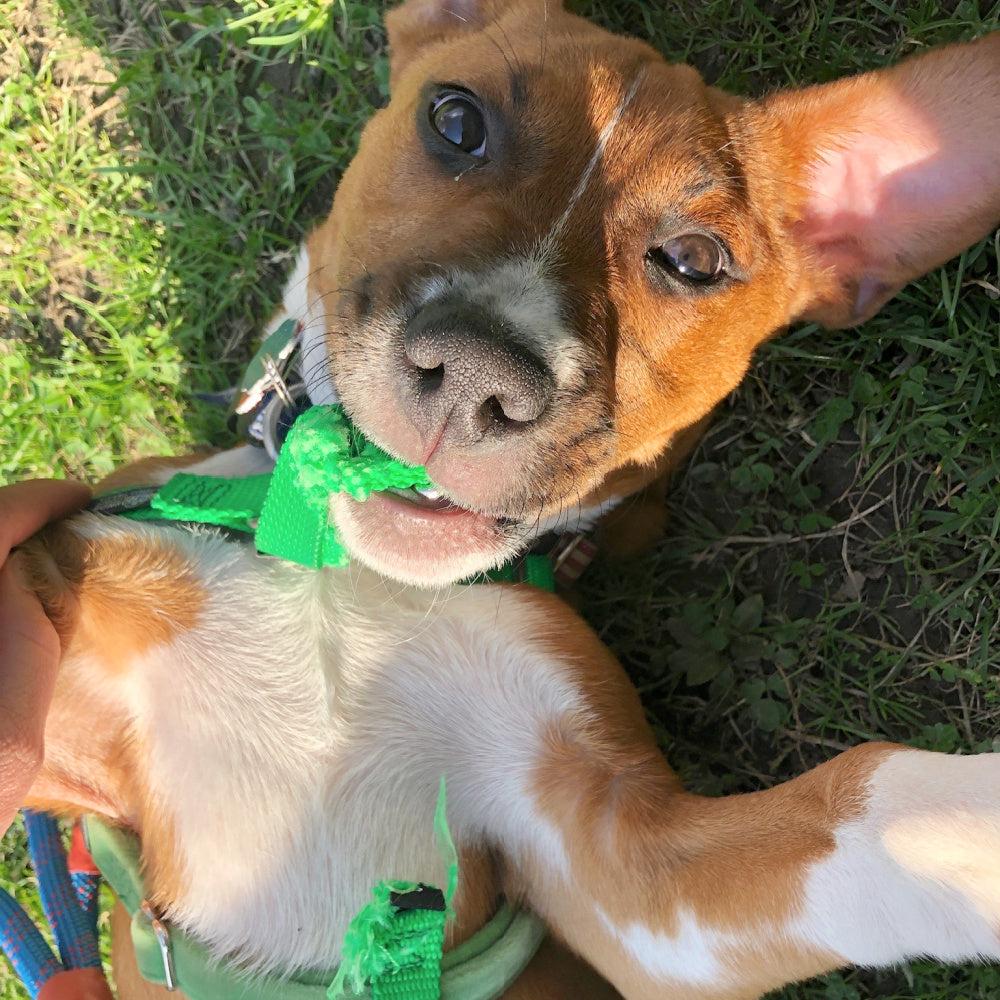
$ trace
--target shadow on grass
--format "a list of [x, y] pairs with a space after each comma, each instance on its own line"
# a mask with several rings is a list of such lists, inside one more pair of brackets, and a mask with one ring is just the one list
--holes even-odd
[[[281, 283], [305, 230], [328, 211], [337, 180], [353, 152], [360, 127], [382, 98], [385, 71], [380, 11], [361, 4], [322, 5], [302, 2], [320, 23], [292, 45], [253, 45], [251, 28], [227, 28], [237, 9], [107, 0], [57, 0], [69, 30], [103, 54], [118, 75], [114, 90], [123, 99], [119, 136], [129, 171], [143, 181], [145, 207], [125, 209], [156, 229], [162, 270], [159, 302], [152, 302], [184, 357], [190, 390], [218, 389], [233, 383], [280, 292]], [[205, 439], [204, 413], [195, 405], [191, 414], [193, 437]]]

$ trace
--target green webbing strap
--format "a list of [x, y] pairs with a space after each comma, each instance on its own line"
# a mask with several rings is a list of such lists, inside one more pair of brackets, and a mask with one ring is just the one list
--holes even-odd
[[552, 561], [548, 556], [528, 554], [520, 561], [506, 564], [487, 573], [486, 578], [489, 582], [506, 583], [526, 583], [550, 592], [555, 592], [555, 579]]
[[[344, 960], [326, 995], [332, 1000], [353, 996], [370, 985], [373, 1000], [439, 1000], [441, 987], [441, 965], [445, 928], [444, 909], [436, 909], [442, 895], [432, 887], [402, 881], [378, 884], [373, 891], [373, 899], [351, 922], [344, 944]], [[407, 900], [422, 896], [429, 897], [429, 908], [398, 908], [408, 906]], [[360, 958], [358, 980], [347, 974], [346, 969], [355, 967], [354, 958]], [[360, 950], [360, 956], [349, 955], [351, 949]]]
[[[311, 407], [295, 419], [272, 473], [238, 478], [214, 477], [178, 472], [158, 491], [127, 490], [98, 497], [90, 507], [100, 512], [113, 513], [139, 520], [162, 519], [215, 525], [254, 534], [257, 550], [311, 568], [348, 565], [349, 555], [329, 517], [330, 494], [346, 493], [363, 502], [371, 493], [389, 489], [430, 488], [432, 484], [423, 468], [404, 465], [370, 442], [351, 424], [339, 405]], [[524, 582], [552, 592], [556, 587], [550, 558], [528, 554], [520, 563], [508, 564], [486, 574], [486, 579], [495, 582]]]
[[241, 478], [226, 478], [177, 473], [152, 497], [148, 508], [130, 509], [126, 503], [117, 512], [134, 519], [162, 519], [210, 524], [253, 533], [258, 550], [312, 568], [347, 565], [349, 557], [329, 519], [330, 494], [345, 493], [364, 501], [373, 491], [431, 487], [424, 468], [409, 466], [393, 458], [365, 438], [349, 421], [339, 405], [312, 407], [298, 417], [289, 432], [272, 473]]
[[181, 472], [174, 475], [152, 498], [150, 515], [169, 520], [190, 521], [221, 526], [250, 533], [263, 508], [272, 478], [270, 473], [234, 479], [195, 475]]
[[348, 565], [349, 557], [329, 519], [329, 501], [332, 493], [347, 493], [357, 500], [366, 500], [371, 492], [395, 488], [429, 488], [431, 484], [422, 467], [411, 467], [393, 458], [369, 441], [348, 420], [339, 406], [314, 406], [303, 413], [294, 423], [281, 449], [257, 528], [256, 543], [260, 552], [278, 556], [311, 568]]
[[341, 967], [328, 992], [329, 1000], [338, 1000], [345, 994], [345, 985], [349, 983], [355, 992], [370, 982], [374, 1000], [440, 1000], [442, 957], [446, 921], [454, 914], [451, 906], [458, 881], [458, 856], [446, 821], [446, 782], [442, 776], [434, 819], [436, 839], [448, 872], [448, 884], [445, 891], [418, 883], [406, 882], [381, 882], [373, 889], [373, 899], [350, 922], [343, 945]]
[[[175, 927], [170, 927], [167, 959], [150, 916], [142, 907], [145, 892], [141, 877], [139, 841], [134, 835], [89, 816], [85, 818], [86, 839], [95, 863], [131, 915], [131, 930], [139, 971], [149, 982], [165, 986], [167, 979], [165, 960], [172, 965], [176, 987], [192, 1000], [327, 1000], [328, 986], [340, 970], [321, 971], [293, 979], [279, 976], [248, 976], [244, 970], [223, 960], [215, 960], [203, 946]], [[545, 928], [537, 916], [504, 903], [487, 925], [467, 941], [445, 954], [441, 960], [440, 1000], [497, 1000], [517, 978], [536, 952], [544, 936]], [[366, 985], [359, 992], [346, 987], [343, 1000], [375, 1000], [372, 988]]]

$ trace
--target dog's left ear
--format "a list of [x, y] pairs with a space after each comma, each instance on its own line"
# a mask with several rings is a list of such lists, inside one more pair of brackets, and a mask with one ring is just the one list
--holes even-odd
[[784, 187], [789, 238], [799, 242], [809, 262], [795, 315], [833, 327], [850, 326], [871, 316], [907, 282], [949, 259], [985, 235], [1000, 222], [1000, 32], [966, 45], [956, 45], [913, 58], [893, 68], [799, 91], [779, 94], [764, 102], [763, 136], [777, 137], [782, 152], [759, 168]]
[[[386, 14], [385, 22], [388, 35], [392, 83], [420, 50], [461, 33], [479, 30], [499, 19], [506, 10], [519, 4], [536, 7], [542, 12], [546, 0], [409, 0]], [[561, 7], [559, 0], [549, 0], [552, 7]]]

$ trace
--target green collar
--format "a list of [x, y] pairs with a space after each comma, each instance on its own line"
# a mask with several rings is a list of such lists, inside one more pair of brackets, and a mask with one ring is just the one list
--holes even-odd
[[[161, 920], [146, 901], [142, 880], [139, 841], [134, 835], [88, 815], [85, 824], [86, 838], [95, 863], [131, 915], [131, 931], [140, 973], [150, 982], [180, 990], [192, 1000], [325, 1000], [336, 969], [293, 978], [250, 975], [228, 961], [213, 959], [204, 947], [183, 932]], [[534, 956], [544, 936], [544, 927], [538, 916], [504, 903], [495, 915], [476, 935], [441, 957], [440, 1000], [496, 1000], [510, 987]], [[348, 987], [342, 995], [347, 1000], [372, 1000], [371, 989], [353, 993]]]
[[[285, 511], [285, 516], [270, 521], [261, 513], [273, 491], [271, 473], [235, 479], [195, 475], [178, 472], [162, 487], [135, 487], [101, 494], [92, 500], [87, 509], [97, 514], [125, 516], [130, 519], [214, 525], [254, 536], [258, 551], [314, 568], [326, 565], [343, 566], [349, 562], [348, 553], [338, 540], [334, 528], [325, 521], [327, 497], [322, 506], [314, 502], [304, 515], [301, 526], [280, 502], [272, 500], [271, 511]], [[551, 592], [556, 588], [556, 564], [562, 565], [567, 545], [580, 546], [583, 535], [560, 538], [557, 549], [560, 555], [531, 553], [463, 582], [468, 583], [526, 583]], [[558, 579], [565, 584], [576, 579], [577, 574]], [[593, 554], [590, 545], [583, 567]], [[301, 503], [309, 508], [309, 501], [299, 499]], [[293, 509], [298, 506], [292, 496]]]
[[121, 503], [116, 506], [115, 493], [100, 497], [92, 508], [100, 512], [115, 512], [134, 519], [162, 519], [215, 525], [253, 534], [258, 550], [313, 569], [348, 564], [348, 554], [329, 518], [329, 500], [332, 493], [345, 493], [363, 501], [373, 492], [389, 489], [430, 488], [431, 484], [423, 468], [404, 465], [371, 443], [350, 423], [339, 405], [311, 406], [295, 420], [280, 451], [273, 473], [231, 479], [177, 472], [160, 490], [140, 492], [133, 506], [132, 491], [123, 491]]
[[[287, 319], [265, 340], [245, 372], [236, 393], [231, 414], [233, 425], [276, 457], [272, 473], [231, 479], [178, 472], [161, 488], [141, 488], [100, 495], [89, 506], [94, 512], [120, 515], [139, 520], [167, 520], [214, 525], [254, 535], [257, 550], [313, 569], [347, 565], [350, 557], [329, 517], [330, 496], [343, 492], [362, 502], [372, 493], [393, 489], [434, 489], [423, 467], [406, 465], [369, 441], [347, 416], [340, 405], [291, 406], [278, 417], [271, 413], [275, 404], [290, 405], [302, 385], [288, 386], [283, 377], [297, 350], [299, 323]], [[544, 557], [528, 555], [519, 566], [504, 566], [486, 575], [484, 579], [502, 582], [526, 582], [551, 591], [555, 585], [551, 562]], [[274, 425], [290, 421], [283, 443], [276, 438]]]
[[[142, 487], [101, 494], [88, 507], [96, 513], [124, 516], [136, 520], [162, 520], [213, 525], [253, 535], [257, 550], [313, 569], [347, 565], [350, 557], [329, 517], [329, 498], [338, 491], [363, 501], [373, 492], [389, 489], [426, 488], [432, 486], [423, 469], [398, 462], [366, 439], [348, 420], [339, 405], [309, 407], [293, 424], [272, 472], [239, 478], [227, 478], [176, 472], [163, 487]], [[551, 592], [555, 587], [552, 562], [547, 556], [531, 554], [483, 575], [482, 582], [526, 582]]]

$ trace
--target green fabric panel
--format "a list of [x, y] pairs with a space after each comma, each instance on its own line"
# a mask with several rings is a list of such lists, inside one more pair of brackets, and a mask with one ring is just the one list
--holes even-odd
[[[469, 940], [441, 957], [440, 1000], [495, 1000], [514, 982], [533, 957], [546, 933], [538, 916], [505, 903], [490, 922]], [[252, 978], [231, 963], [213, 960], [204, 947], [175, 927], [170, 928], [170, 947], [178, 989], [192, 1000], [326, 1000], [327, 984], [332, 981], [337, 971], [311, 972], [297, 980], [273, 976]], [[159, 944], [148, 917], [140, 909], [145, 890], [140, 875], [140, 852], [137, 837], [89, 815], [85, 820], [86, 839], [97, 866], [132, 916], [132, 934], [139, 970], [148, 981], [162, 985], [166, 982]], [[371, 988], [358, 993], [348, 989], [344, 993], [345, 1000], [374, 1000]]]
[[551, 560], [547, 556], [527, 555], [524, 561], [525, 569], [524, 582], [550, 592], [555, 592], [555, 581], [553, 568]]
[[161, 488], [153, 499], [151, 505], [162, 517], [171, 520], [206, 523], [244, 531], [252, 531], [252, 522], [260, 515], [272, 477], [267, 474], [232, 479], [228, 478], [194, 475], [182, 472], [176, 474]]
[[[524, 970], [539, 948], [546, 934], [544, 924], [535, 914], [524, 910], [514, 910], [505, 904], [498, 916], [506, 911], [514, 913], [502, 934], [496, 936], [489, 931], [497, 917], [466, 943], [478, 949], [480, 936], [485, 934], [486, 945], [474, 956], [443, 970], [441, 980], [441, 1000], [495, 1000], [509, 988]], [[443, 964], [450, 957], [450, 952], [444, 956]]]
[[123, 903], [130, 914], [138, 910], [145, 893], [141, 876], [140, 849], [138, 839], [131, 833], [112, 826], [90, 815], [84, 817], [84, 831], [85, 841], [98, 869]]
[[[228, 963], [214, 961], [207, 951], [189, 937], [171, 927], [171, 951], [177, 988], [192, 1000], [325, 1000], [327, 986], [276, 977], [250, 976]], [[159, 945], [150, 923], [140, 909], [133, 917], [131, 928], [140, 973], [151, 982], [164, 985], [166, 980]], [[346, 1000], [372, 1000], [371, 990], [360, 994], [346, 992]], [[328, 976], [333, 979], [334, 970]]]

